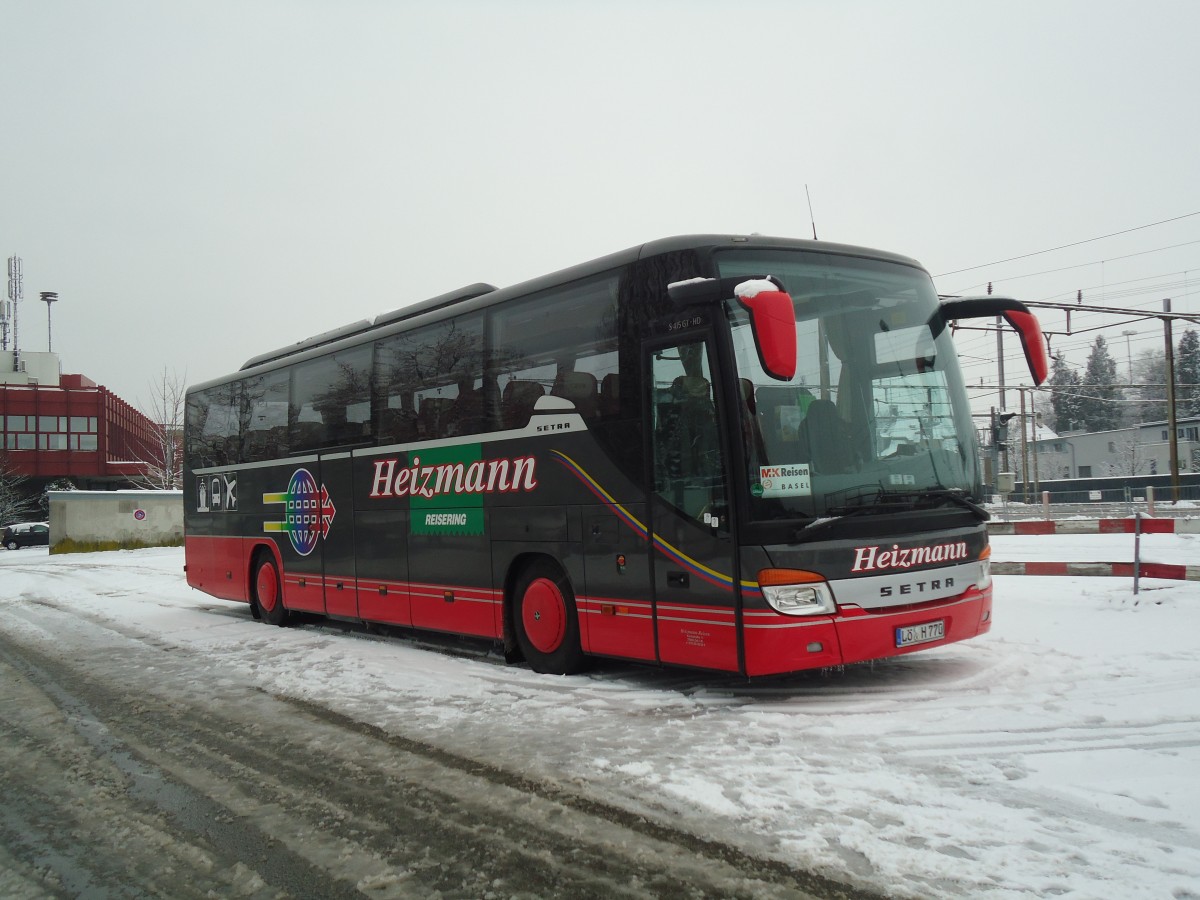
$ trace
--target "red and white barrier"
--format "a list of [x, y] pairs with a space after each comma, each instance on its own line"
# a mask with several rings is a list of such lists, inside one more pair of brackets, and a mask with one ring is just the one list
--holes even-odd
[[[1103, 534], [1134, 534], [1136, 521], [1131, 517], [1116, 519], [1101, 519], [1031, 520], [1011, 522], [988, 522], [989, 535], [1002, 535]], [[1200, 518], [1154, 518], [1142, 517], [1141, 522], [1141, 532], [1145, 534], [1158, 533], [1169, 534], [1200, 533]]]
[[[992, 561], [991, 568], [992, 574], [1003, 575], [1084, 576], [1111, 576], [1133, 578], [1135, 565], [1131, 562], [1008, 562]], [[1200, 581], [1200, 566], [1190, 566], [1171, 564], [1143, 562], [1140, 566], [1140, 577], [1176, 580], [1191, 580]]]

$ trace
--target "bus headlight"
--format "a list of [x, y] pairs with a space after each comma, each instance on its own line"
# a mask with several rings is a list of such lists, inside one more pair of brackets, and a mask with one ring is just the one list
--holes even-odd
[[758, 580], [765, 600], [777, 612], [787, 615], [803, 615], [832, 614], [836, 612], [836, 606], [832, 592], [827, 582], [819, 574], [800, 570], [789, 570], [769, 569], [758, 572]]
[[979, 590], [983, 591], [989, 588], [992, 582], [990, 568], [990, 563], [991, 547], [985, 548], [979, 559], [981, 569], [979, 578], [976, 585]]

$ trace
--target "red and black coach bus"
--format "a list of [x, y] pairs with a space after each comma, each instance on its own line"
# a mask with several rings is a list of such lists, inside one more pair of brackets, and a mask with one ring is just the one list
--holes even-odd
[[948, 324], [955, 319], [1003, 315], [1021, 335], [1036, 380], [1045, 379], [1046, 352], [1035, 318], [1011, 298], [938, 298], [929, 275], [909, 258], [850, 246], [754, 236], [692, 236], [660, 240], [509, 288], [477, 284], [250, 359], [236, 374], [193, 387], [187, 397], [185, 489], [187, 582], [214, 596], [249, 603], [254, 616], [280, 626], [298, 611], [494, 639], [540, 672], [569, 673], [602, 656], [763, 676], [895, 655], [976, 636], [990, 628], [991, 588], [977, 446]]

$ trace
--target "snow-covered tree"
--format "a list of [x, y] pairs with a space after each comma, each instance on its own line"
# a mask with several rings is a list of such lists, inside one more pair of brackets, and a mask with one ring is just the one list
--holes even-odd
[[38, 508], [36, 499], [27, 492], [27, 477], [19, 472], [4, 451], [0, 450], [0, 526], [28, 519], [35, 515]]
[[44, 519], [49, 517], [49, 492], [54, 491], [72, 491], [77, 489], [77, 485], [69, 478], [58, 478], [48, 483], [38, 499], [38, 505]]
[[1165, 356], [1162, 351], [1148, 350], [1140, 354], [1134, 363], [1134, 382], [1138, 385], [1133, 391], [1140, 402], [1132, 404], [1137, 413], [1131, 422], [1136, 423], [1165, 420], [1167, 416], [1166, 397], [1166, 369]]
[[1176, 410], [1178, 416], [1200, 415], [1200, 337], [1194, 329], [1186, 329], [1180, 339], [1176, 350], [1175, 367], [1176, 399]]
[[1079, 411], [1085, 428], [1091, 432], [1111, 430], [1119, 426], [1121, 416], [1120, 412], [1118, 383], [1116, 362], [1109, 351], [1103, 335], [1097, 335], [1088, 358], [1086, 369], [1082, 381], [1082, 391]]
[[1054, 356], [1051, 376], [1046, 385], [1050, 392], [1050, 403], [1053, 414], [1052, 429], [1061, 432], [1083, 429], [1083, 423], [1080, 408], [1080, 377], [1067, 361], [1061, 352]]

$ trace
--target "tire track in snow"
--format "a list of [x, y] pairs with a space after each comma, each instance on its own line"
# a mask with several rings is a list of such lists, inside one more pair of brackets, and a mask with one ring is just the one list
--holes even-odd
[[[366, 888], [375, 896], [479, 896], [493, 888], [545, 896], [860, 897], [870, 896], [688, 832], [576, 794], [567, 785], [538, 781], [358, 722], [316, 703], [210, 679], [206, 659], [160, 639], [149, 639], [135, 627], [40, 600], [11, 608], [21, 638], [6, 639], [2, 659], [74, 731], [80, 748], [57, 769], [107, 770], [119, 797], [106, 807], [108, 828], [118, 819], [162, 820], [171, 840], [175, 888], [182, 888], [187, 856], [207, 859], [203, 868], [242, 873], [248, 896], [268, 896], [271, 891], [334, 896]], [[79, 856], [41, 862], [62, 869], [69, 883], [88, 888], [122, 876], [143, 889], [164, 884], [138, 871], [114, 870]], [[36, 819], [65, 818], [71, 794], [62, 797], [27, 795], [32, 815], [8, 828], [15, 832]], [[132, 840], [127, 853], [137, 860], [163, 851]], [[16, 847], [31, 872], [37, 869], [36, 849], [27, 842]], [[29, 832], [51, 842], [54, 829]], [[98, 834], [83, 832], [84, 846]]]

